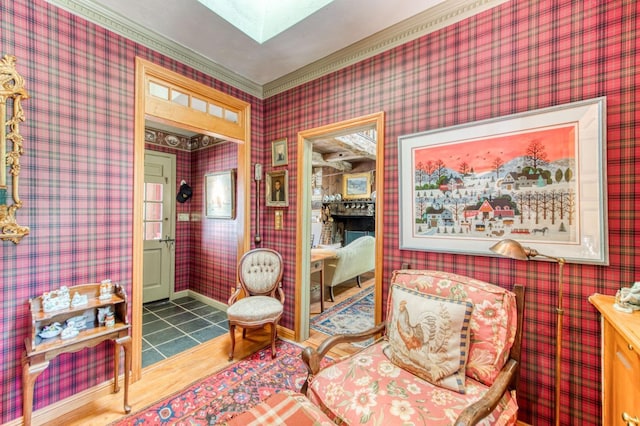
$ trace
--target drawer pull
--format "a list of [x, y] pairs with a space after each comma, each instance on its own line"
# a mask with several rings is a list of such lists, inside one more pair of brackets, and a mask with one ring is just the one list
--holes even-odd
[[628, 349], [632, 351], [634, 350], [633, 346], [632, 344], [628, 344]]
[[625, 412], [623, 412], [622, 415], [622, 420], [629, 426], [640, 425], [640, 418], [636, 416], [637, 417], [632, 417], [632, 416]]

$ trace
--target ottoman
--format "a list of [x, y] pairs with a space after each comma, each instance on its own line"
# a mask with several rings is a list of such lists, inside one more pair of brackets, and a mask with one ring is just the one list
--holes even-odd
[[285, 391], [270, 396], [249, 410], [238, 415], [226, 421], [223, 425], [232, 426], [258, 426], [269, 425], [316, 426], [336, 426], [333, 422], [316, 406], [302, 394], [290, 391]]

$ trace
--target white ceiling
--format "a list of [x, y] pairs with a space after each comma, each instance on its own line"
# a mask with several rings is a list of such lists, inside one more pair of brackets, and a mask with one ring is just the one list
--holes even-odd
[[335, 0], [307, 18], [265, 42], [260, 44], [195, 0], [46, 0], [51, 3], [184, 63], [257, 96], [263, 98], [340, 68], [506, 1], [502, 0]]

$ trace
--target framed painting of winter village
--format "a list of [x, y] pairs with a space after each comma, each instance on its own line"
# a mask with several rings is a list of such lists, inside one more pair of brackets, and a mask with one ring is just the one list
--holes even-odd
[[598, 98], [523, 113], [399, 137], [400, 223], [400, 249], [436, 251], [482, 255], [495, 255], [488, 249], [499, 240], [509, 238], [551, 256], [565, 258], [567, 262], [581, 263], [608, 264], [608, 247], [606, 183], [606, 149], [605, 98]]

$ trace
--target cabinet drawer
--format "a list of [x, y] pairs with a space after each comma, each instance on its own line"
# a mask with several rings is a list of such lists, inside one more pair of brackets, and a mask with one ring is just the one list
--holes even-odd
[[311, 263], [310, 270], [311, 273], [319, 271], [323, 269], [323, 261], [316, 261]]
[[621, 420], [624, 413], [631, 418], [640, 419], [640, 355], [638, 351], [640, 348], [636, 348], [631, 344], [619, 333], [611, 327], [610, 331], [613, 333], [612, 374], [611, 410], [610, 415], [614, 425], [621, 424], [619, 425], [627, 424]]

